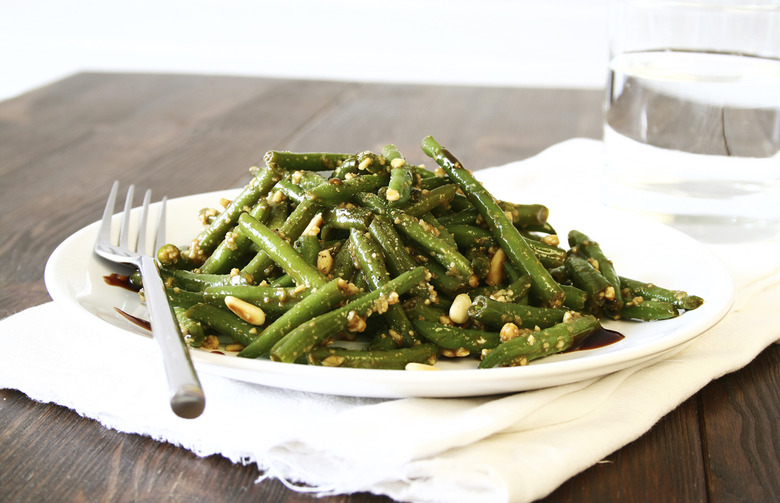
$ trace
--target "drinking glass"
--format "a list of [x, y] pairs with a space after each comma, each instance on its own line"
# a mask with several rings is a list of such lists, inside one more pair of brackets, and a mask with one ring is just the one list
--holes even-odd
[[610, 58], [604, 118], [605, 163], [603, 177], [603, 199], [606, 204], [649, 214], [707, 241], [730, 241], [774, 233], [780, 228], [780, 0], [724, 1], [614, 0], [610, 2], [609, 34]]

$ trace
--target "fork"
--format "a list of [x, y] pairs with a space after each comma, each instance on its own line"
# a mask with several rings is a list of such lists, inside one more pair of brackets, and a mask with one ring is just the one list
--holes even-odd
[[[153, 336], [160, 348], [169, 388], [170, 406], [174, 413], [181, 417], [191, 419], [199, 416], [205, 408], [205, 398], [186, 345], [174, 313], [168, 301], [168, 297], [155, 260], [145, 252], [146, 246], [147, 223], [152, 190], [146, 190], [138, 222], [138, 234], [133, 248], [131, 248], [130, 235], [131, 210], [134, 196], [134, 185], [129, 186], [121, 221], [118, 244], [113, 243], [111, 230], [113, 214], [120, 182], [114, 181], [104, 211], [94, 250], [97, 255], [115, 263], [133, 265], [139, 269], [143, 282], [144, 295], [149, 313]], [[161, 202], [156, 231], [155, 249], [162, 244], [165, 238], [165, 225], [166, 197]]]

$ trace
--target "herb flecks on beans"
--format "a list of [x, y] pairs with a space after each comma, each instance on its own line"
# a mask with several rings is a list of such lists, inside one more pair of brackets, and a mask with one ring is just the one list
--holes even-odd
[[534, 360], [569, 349], [600, 328], [601, 319], [663, 320], [701, 306], [702, 298], [622, 275], [596, 240], [578, 229], [561, 239], [548, 219], [549, 209], [538, 201], [514, 202], [497, 200], [455, 156], [430, 136], [422, 140], [422, 151], [435, 162], [435, 171], [416, 164], [389, 143], [378, 152], [322, 153], [271, 151], [264, 156], [265, 166], [251, 168], [252, 178], [232, 201], [222, 200], [200, 212], [204, 227], [188, 244], [165, 244], [156, 254], [177, 318], [191, 346], [235, 350], [242, 358], [266, 358], [292, 364], [416, 370], [434, 368], [438, 360], [471, 358], [479, 368], [525, 365]]

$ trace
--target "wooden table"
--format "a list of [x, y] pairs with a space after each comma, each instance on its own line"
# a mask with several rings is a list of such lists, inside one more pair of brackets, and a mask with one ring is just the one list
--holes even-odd
[[[601, 96], [600, 91], [421, 86], [194, 76], [103, 74], [80, 74], [0, 104], [0, 220], [4, 238], [0, 244], [0, 318], [49, 300], [42, 278], [44, 264], [55, 246], [76, 230], [98, 218], [111, 180], [118, 179], [125, 186], [132, 181], [173, 197], [237, 186], [245, 180], [246, 169], [270, 149], [350, 151], [377, 149], [391, 141], [410, 157], [417, 155], [420, 140], [429, 133], [451, 148], [466, 166], [474, 170], [528, 157], [555, 143], [574, 137], [600, 138]], [[780, 492], [780, 346], [774, 344], [744, 369], [713, 382], [664, 418], [650, 432], [569, 481], [544, 501], [550, 502], [659, 501], [779, 501]], [[217, 456], [202, 459], [185, 450], [139, 436], [115, 433], [60, 406], [35, 403], [16, 390], [0, 390], [0, 499], [13, 502], [56, 501], [273, 501], [362, 502], [390, 500], [366, 494], [319, 499], [291, 492], [276, 480], [255, 484], [255, 466], [236, 466]]]

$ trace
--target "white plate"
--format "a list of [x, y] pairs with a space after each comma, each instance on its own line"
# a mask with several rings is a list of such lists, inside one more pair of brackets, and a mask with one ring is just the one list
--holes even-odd
[[[470, 359], [440, 363], [441, 371], [433, 372], [328, 368], [240, 358], [197, 350], [190, 351], [197, 370], [264, 385], [329, 394], [372, 397], [459, 397], [522, 391], [569, 383], [607, 374], [643, 362], [668, 356], [717, 323], [728, 311], [733, 301], [734, 287], [727, 270], [703, 245], [670, 228], [649, 222], [640, 224], [633, 218], [603, 209], [584, 212], [559, 208], [551, 213], [550, 221], [564, 239], [569, 229], [576, 228], [598, 241], [612, 259], [620, 274], [705, 297], [705, 303], [698, 309], [671, 320], [644, 323], [607, 321], [604, 325], [625, 335], [624, 340], [606, 347], [551, 356], [523, 367], [476, 370], [476, 360]], [[48, 291], [55, 301], [67, 304], [86, 318], [102, 320], [104, 327], [112, 326], [122, 330], [130, 337], [149, 337], [148, 333], [118, 315], [113, 308], [118, 307], [131, 314], [146, 317], [145, 309], [135, 293], [105, 284], [103, 277], [118, 269], [93, 256], [92, 249], [98, 226], [97, 222], [71, 235], [53, 252], [46, 266], [45, 280]], [[236, 191], [221, 191], [170, 200], [168, 208], [168, 242], [187, 244], [199, 230], [198, 209], [216, 206], [220, 197], [232, 197]]]

